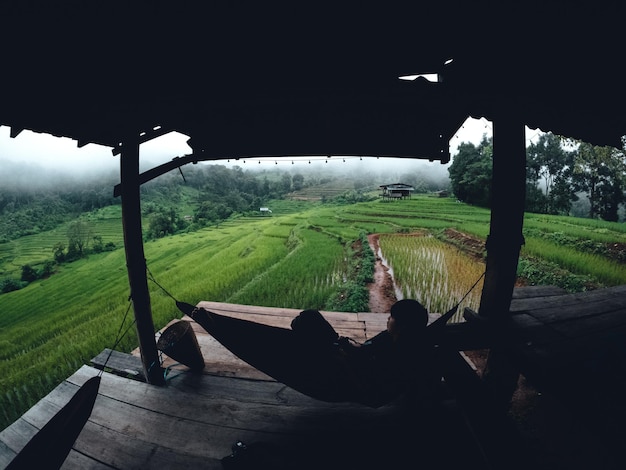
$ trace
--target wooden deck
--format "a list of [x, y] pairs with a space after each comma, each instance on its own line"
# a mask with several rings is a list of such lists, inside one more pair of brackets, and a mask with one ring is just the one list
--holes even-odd
[[[231, 453], [231, 446], [240, 439], [252, 447], [258, 468], [410, 468], [437, 463], [437, 468], [590, 468], [598, 469], [626, 468], [614, 443], [625, 438], [620, 426], [626, 415], [621, 401], [625, 391], [626, 286], [583, 294], [567, 295], [553, 289], [517, 289], [512, 306], [513, 317], [507, 331], [507, 350], [522, 371], [546, 396], [554, 397], [549, 410], [564, 410], [552, 427], [570, 446], [553, 447], [546, 461], [536, 461], [547, 456], [526, 439], [520, 439], [515, 429], [499, 427], [492, 431], [510, 446], [504, 450], [511, 464], [502, 467], [500, 457], [491, 455], [472, 419], [443, 381], [441, 395], [435, 402], [421, 405], [402, 401], [376, 410], [353, 404], [330, 404], [316, 401], [270, 379], [235, 357], [193, 324], [207, 367], [198, 375], [165, 356], [163, 366], [170, 367], [166, 386], [151, 386], [142, 381], [139, 357], [115, 352], [114, 357], [118, 375], [105, 371], [93, 413], [62, 468], [162, 468], [224, 468], [220, 460]], [[36, 432], [58, 411], [87, 379], [100, 371], [86, 364], [8, 428], [0, 432], [0, 468], [4, 468]], [[339, 333], [363, 341], [385, 328], [387, 315], [370, 313], [351, 314], [323, 312]], [[202, 301], [202, 306], [217, 312], [286, 328], [299, 310], [256, 307]], [[572, 427], [577, 425], [593, 437], [585, 441], [589, 452], [576, 452], [578, 444], [571, 434]]]

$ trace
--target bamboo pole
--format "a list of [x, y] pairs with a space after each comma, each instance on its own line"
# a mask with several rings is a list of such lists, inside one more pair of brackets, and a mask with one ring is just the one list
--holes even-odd
[[159, 359], [152, 316], [142, 235], [140, 196], [139, 161], [139, 141], [133, 137], [124, 142], [123, 149], [120, 160], [122, 216], [127, 268], [142, 362], [145, 376], [150, 384], [163, 385], [165, 381]]

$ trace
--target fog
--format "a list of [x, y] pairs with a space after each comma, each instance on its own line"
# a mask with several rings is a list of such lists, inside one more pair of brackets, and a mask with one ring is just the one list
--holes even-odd
[[[59, 182], [74, 178], [87, 179], [115, 174], [119, 176], [119, 155], [114, 157], [110, 148], [93, 144], [79, 148], [74, 140], [24, 130], [14, 138], [10, 137], [10, 128], [0, 125], [0, 186], [11, 186], [46, 185], [52, 181]], [[310, 170], [340, 174], [352, 174], [367, 173], [371, 176], [384, 176], [390, 178], [390, 182], [397, 182], [403, 174], [417, 171], [427, 173], [431, 178], [447, 177], [449, 164], [409, 158], [325, 157], [246, 158], [238, 160], [219, 160], [208, 163], [222, 164], [228, 166], [238, 165], [246, 170], [277, 168], [286, 171], [305, 173]], [[188, 136], [173, 132], [140, 145], [140, 166], [143, 171], [171, 160], [175, 157], [190, 154], [192, 149], [187, 145]], [[491, 136], [491, 124], [485, 120], [468, 119], [450, 142], [450, 151], [453, 157], [460, 142], [479, 143], [484, 134]]]

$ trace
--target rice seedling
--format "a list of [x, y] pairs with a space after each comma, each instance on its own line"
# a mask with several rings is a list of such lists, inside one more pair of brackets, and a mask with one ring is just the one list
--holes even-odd
[[[406, 235], [381, 235], [379, 240], [382, 256], [394, 278], [397, 298], [416, 298], [431, 312], [444, 313], [454, 306], [480, 277], [484, 270], [484, 263], [477, 262], [457, 249], [429, 235], [419, 234]], [[478, 308], [483, 280], [479, 284], [462, 303], [456, 316], [452, 321], [458, 321], [463, 307]]]
[[525, 243], [521, 250], [522, 255], [539, 257], [544, 260], [552, 262], [565, 269], [575, 274], [590, 276], [605, 285], [612, 286], [626, 283], [626, 270], [623, 264], [595, 254], [582, 252], [576, 249], [541, 238], [527, 237]]

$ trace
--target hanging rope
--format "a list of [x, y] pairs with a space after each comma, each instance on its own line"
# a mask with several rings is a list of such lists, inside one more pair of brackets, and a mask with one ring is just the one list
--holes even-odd
[[117, 347], [121, 341], [135, 323], [134, 319], [122, 333], [122, 331], [132, 304], [131, 301], [133, 296], [129, 296], [128, 306], [125, 313], [117, 333], [116, 338], [114, 345], [110, 349], [106, 359], [102, 368], [99, 373], [100, 377], [102, 375], [107, 364], [110, 359], [113, 352]]
[[470, 288], [466, 293], [451, 309], [436, 320], [429, 326], [429, 328], [442, 326], [443, 327], [447, 322], [456, 312], [458, 308], [461, 304], [473, 290], [477, 286], [480, 281], [486, 274], [486, 269]]
[[177, 303], [179, 303], [178, 299], [177, 299], [167, 290], [158, 282], [156, 280], [154, 276], [146, 264], [146, 270], [148, 275], [148, 279], [152, 281], [158, 287], [168, 296], [172, 299]]

